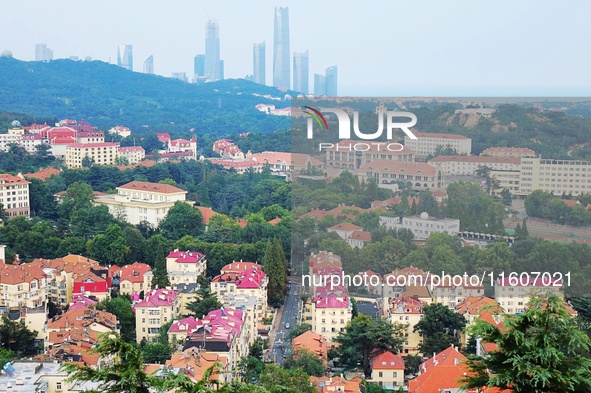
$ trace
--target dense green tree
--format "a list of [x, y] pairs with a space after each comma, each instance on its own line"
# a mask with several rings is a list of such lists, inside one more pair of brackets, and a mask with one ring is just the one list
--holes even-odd
[[125, 239], [126, 243], [129, 248], [129, 252], [126, 258], [126, 262], [130, 264], [136, 262], [136, 261], [141, 262], [145, 261], [145, 257], [146, 247], [147, 242], [139, 230], [130, 226], [126, 226], [122, 234]]
[[109, 226], [105, 233], [97, 235], [96, 237], [89, 241], [87, 248], [89, 254], [92, 258], [104, 263], [121, 265], [125, 263], [130, 250], [119, 225], [114, 224]]
[[7, 363], [11, 362], [14, 358], [14, 353], [4, 348], [0, 347], [0, 369], [3, 369], [4, 365]]
[[179, 201], [177, 201], [169, 210], [165, 218], [159, 223], [159, 228], [164, 236], [169, 239], [176, 240], [180, 239], [184, 236], [198, 236], [203, 232], [204, 226], [202, 216], [200, 211], [189, 204]]
[[273, 241], [268, 241], [266, 247], [264, 256], [263, 269], [269, 280], [267, 289], [268, 299], [268, 303], [274, 307], [277, 307], [283, 303], [287, 292], [287, 263], [283, 252], [283, 248], [279, 241], [276, 237]]
[[424, 314], [422, 319], [414, 326], [414, 332], [419, 332], [423, 337], [423, 341], [420, 345], [420, 351], [425, 354], [438, 353], [452, 345], [459, 346], [459, 337], [466, 324], [465, 318], [461, 315], [449, 309], [448, 307], [438, 303], [435, 303], [424, 307]]
[[163, 247], [163, 246], [159, 244], [155, 257], [154, 269], [152, 270], [153, 274], [152, 280], [151, 284], [152, 288], [165, 288], [170, 286], [170, 282], [166, 266], [166, 258]]
[[197, 297], [195, 301], [187, 305], [187, 309], [193, 313], [196, 318], [201, 318], [208, 313], [213, 310], [220, 309], [222, 305], [217, 298], [216, 294], [211, 292], [209, 286], [200, 288], [197, 292]]
[[311, 325], [306, 323], [300, 323], [295, 326], [290, 330], [289, 335], [290, 339], [293, 339], [306, 332], [310, 330], [311, 329]]
[[315, 393], [315, 389], [309, 381], [309, 377], [302, 369], [285, 369], [275, 365], [267, 365], [264, 369], [260, 376], [259, 384], [270, 393]]
[[34, 344], [37, 332], [29, 330], [26, 326], [23, 319], [19, 322], [13, 321], [2, 315], [0, 327], [0, 347], [13, 353], [18, 356], [28, 356], [36, 354], [36, 350]]
[[359, 315], [350, 322], [345, 329], [345, 332], [340, 332], [335, 340], [339, 345], [338, 350], [340, 360], [349, 367], [356, 367], [360, 361], [367, 378], [371, 375], [370, 355], [377, 349], [390, 351], [396, 353], [400, 350], [404, 339], [403, 333], [405, 326], [398, 324], [394, 325], [385, 319], [381, 319], [374, 321], [371, 317], [364, 315]]
[[28, 178], [29, 183], [29, 193], [31, 216], [36, 216], [47, 219], [57, 219], [57, 206], [55, 198], [53, 194], [46, 183], [36, 178]]
[[465, 388], [497, 387], [501, 389], [509, 389], [517, 393], [576, 392], [591, 392], [591, 360], [589, 356], [591, 341], [587, 335], [580, 330], [566, 308], [561, 298], [552, 297], [547, 299], [533, 298], [527, 311], [517, 316], [505, 316], [502, 330], [481, 320], [471, 328], [471, 333], [479, 337], [485, 342], [495, 343], [498, 347], [496, 351], [488, 353], [486, 357], [470, 357], [467, 363], [472, 372], [464, 378]]
[[134, 312], [132, 308], [131, 300], [129, 296], [121, 295], [113, 298], [100, 301], [95, 307], [99, 310], [103, 310], [116, 316], [121, 326], [121, 339], [127, 342], [135, 342], [136, 320]]
[[304, 348], [294, 348], [285, 361], [284, 367], [288, 369], [302, 369], [307, 375], [320, 377], [325, 375], [326, 368], [325, 367], [322, 359], [317, 355]]

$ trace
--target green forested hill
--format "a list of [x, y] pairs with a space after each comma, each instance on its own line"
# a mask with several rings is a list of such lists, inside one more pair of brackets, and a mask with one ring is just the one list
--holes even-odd
[[[196, 85], [165, 77], [132, 72], [117, 66], [98, 61], [77, 62], [69, 60], [56, 60], [49, 62], [25, 62], [10, 58], [0, 58], [0, 112], [20, 112], [38, 118], [50, 117], [84, 119], [104, 130], [119, 123], [139, 133], [143, 129], [154, 131], [187, 131], [194, 127], [200, 134], [219, 135], [235, 132], [256, 131], [265, 132], [289, 128], [289, 118], [269, 116], [257, 111], [254, 105], [272, 101], [253, 94], [269, 94], [275, 97], [281, 97], [285, 94], [273, 88], [260, 85], [244, 80], [227, 80], [201, 85]], [[287, 102], [273, 101], [278, 107], [289, 106]]]

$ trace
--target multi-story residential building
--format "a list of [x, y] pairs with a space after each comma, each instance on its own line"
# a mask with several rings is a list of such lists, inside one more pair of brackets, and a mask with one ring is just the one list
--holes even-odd
[[233, 262], [227, 265], [222, 268], [221, 274], [213, 278], [210, 284], [211, 291], [217, 295], [220, 302], [226, 307], [237, 308], [243, 306], [251, 311], [255, 322], [263, 322], [264, 314], [267, 309], [267, 292], [268, 278], [262, 270], [262, 266], [252, 262], [244, 262]]
[[457, 154], [464, 155], [471, 155], [472, 142], [471, 139], [465, 136], [457, 134], [429, 133], [419, 132], [413, 132], [418, 139], [412, 139], [405, 135], [404, 140], [404, 145], [415, 152], [417, 159], [424, 159], [431, 155], [435, 154], [438, 148], [451, 148], [455, 150]]
[[198, 149], [197, 142], [194, 136], [190, 140], [182, 139], [177, 139], [173, 140], [169, 137], [166, 142], [166, 149], [160, 152], [160, 161], [163, 161], [179, 159], [181, 160], [185, 159], [196, 160], [197, 158], [197, 151]]
[[119, 147], [118, 152], [120, 158], [126, 159], [128, 164], [132, 165], [136, 164], [141, 161], [145, 158], [145, 151], [143, 147], [139, 146], [127, 146], [125, 147]]
[[210, 162], [216, 165], [219, 165], [228, 170], [233, 170], [239, 174], [243, 174], [251, 171], [257, 173], [262, 172], [266, 164], [264, 163], [253, 161], [234, 161], [219, 159], [209, 159]]
[[521, 168], [521, 158], [515, 158], [496, 157], [486, 156], [438, 156], [428, 161], [429, 164], [437, 168], [446, 176], [471, 175], [475, 175], [477, 171], [486, 168], [496, 171], [519, 171]]
[[95, 130], [89, 131], [78, 131], [76, 137], [77, 143], [86, 144], [90, 144], [103, 143], [105, 142], [104, 137], [104, 132]]
[[307, 154], [299, 153], [278, 152], [270, 151], [266, 151], [261, 153], [251, 154], [247, 153], [246, 158], [247, 161], [253, 161], [264, 164], [267, 164], [273, 175], [286, 177], [287, 180], [291, 180], [291, 177], [294, 172], [309, 171], [315, 170], [319, 172], [322, 170], [323, 163], [317, 159]]
[[483, 151], [480, 155], [483, 156], [487, 156], [503, 158], [521, 158], [536, 157], [536, 154], [534, 150], [528, 148], [508, 147], [489, 147]]
[[70, 169], [83, 167], [86, 165], [116, 165], [118, 156], [119, 143], [107, 142], [101, 143], [75, 143], [66, 146], [65, 159], [65, 165]]
[[336, 233], [340, 237], [344, 240], [353, 248], [361, 248], [366, 244], [371, 242], [371, 233], [362, 230], [362, 228], [348, 222], [342, 222], [344, 223], [337, 224], [327, 229], [328, 232]]
[[120, 282], [119, 293], [125, 295], [138, 294], [149, 291], [151, 288], [151, 275], [145, 274], [151, 271], [151, 267], [145, 263], [135, 262], [135, 263], [121, 267], [119, 271]]
[[0, 133], [0, 150], [5, 152], [9, 151], [11, 143], [12, 144], [20, 144], [21, 138], [22, 137], [20, 134], [8, 133]]
[[423, 316], [423, 309], [427, 304], [419, 299], [412, 297], [402, 296], [394, 298], [383, 298], [384, 304], [384, 316], [388, 318], [393, 324], [397, 323], [406, 325], [406, 330], [404, 333], [405, 342], [403, 344], [403, 354], [419, 354], [419, 345], [423, 342], [421, 334], [414, 331], [414, 326], [419, 323]]
[[[208, 385], [212, 390], [224, 383], [231, 381], [233, 372], [228, 369], [228, 361], [225, 356], [221, 356], [217, 353], [211, 353], [207, 351], [196, 351], [193, 347], [188, 350], [174, 353], [170, 359], [166, 361], [166, 368], [174, 370], [184, 371], [189, 379], [196, 383], [206, 379], [211, 381]], [[150, 365], [155, 368], [153, 372], [158, 373], [163, 365]], [[150, 369], [146, 369], [145, 372], [151, 374]], [[215, 372], [209, 372], [213, 368]]]
[[504, 189], [508, 189], [513, 195], [517, 195], [521, 194], [521, 169], [517, 170], [491, 170], [489, 173], [490, 178], [495, 180], [491, 184], [491, 194], [497, 195], [501, 193]]
[[74, 281], [73, 290], [73, 294], [80, 294], [100, 300], [104, 300], [110, 298], [111, 279], [108, 275], [108, 269], [104, 269], [102, 275], [96, 274], [100, 272], [93, 271], [93, 269], [77, 276]]
[[95, 198], [95, 204], [102, 204], [107, 206], [112, 215], [125, 217], [126, 222], [136, 225], [143, 221], [149, 222], [155, 227], [159, 225], [160, 221], [165, 218], [169, 210], [177, 200], [192, 205], [194, 202], [186, 200], [186, 191], [168, 184], [154, 183], [139, 181], [133, 181], [117, 188], [117, 194], [111, 195], [103, 195]]
[[242, 358], [248, 355], [249, 347], [256, 338], [256, 331], [252, 331], [249, 324], [245, 322], [246, 315], [244, 311], [239, 310], [222, 308], [218, 310], [213, 310], [201, 319], [197, 321], [197, 328], [191, 334], [188, 340], [186, 340], [183, 347], [183, 351], [194, 349], [197, 351], [204, 350], [227, 358], [229, 371], [234, 371], [234, 374], [228, 375], [229, 379], [233, 379], [237, 376], [236, 372], [238, 364]]
[[442, 277], [441, 285], [434, 285], [432, 294], [434, 302], [443, 304], [451, 309], [455, 309], [457, 305], [464, 301], [468, 297], [478, 297], [484, 295], [484, 285], [473, 285], [467, 280], [461, 280], [463, 281], [460, 286], [455, 286], [452, 280], [452, 277], [448, 275], [447, 277]]
[[49, 140], [44, 138], [39, 134], [25, 134], [20, 136], [20, 141], [16, 142], [21, 146], [30, 154], [35, 154], [38, 150], [38, 146], [42, 145], [46, 145], [50, 148]]
[[[363, 381], [360, 377], [355, 377], [347, 380], [339, 376], [324, 376], [320, 377], [310, 376], [310, 382], [315, 388], [317, 393], [361, 393]], [[365, 387], [363, 389], [365, 392]]]
[[[175, 291], [179, 292], [180, 306], [180, 315], [188, 315], [192, 313], [189, 309], [189, 305], [197, 300], [200, 296], [196, 293], [200, 288], [200, 283], [191, 283], [189, 284], [180, 284], [176, 286]], [[148, 274], [151, 276], [151, 272]]]
[[359, 169], [363, 164], [367, 164], [377, 160], [388, 160], [408, 162], [414, 162], [414, 152], [407, 147], [397, 143], [377, 142], [354, 140], [341, 140], [330, 147], [326, 148], [326, 167], [331, 168], [353, 171]]
[[456, 235], [460, 230], [460, 219], [438, 218], [430, 217], [425, 211], [418, 216], [401, 217], [395, 216], [380, 216], [380, 225], [384, 226], [387, 229], [407, 229], [413, 232], [415, 240], [427, 240], [432, 233], [446, 233], [452, 236]]
[[385, 351], [371, 359], [372, 371], [370, 382], [375, 383], [387, 390], [394, 390], [404, 386], [404, 360], [399, 356], [395, 355], [389, 351]]
[[18, 265], [6, 265], [3, 259], [0, 263], [0, 307], [4, 307], [8, 309], [35, 308], [41, 307], [45, 304], [47, 297], [47, 276], [42, 269], [38, 266], [26, 263]]
[[173, 321], [179, 314], [180, 310], [178, 292], [169, 289], [159, 288], [148, 291], [145, 295], [144, 299], [136, 304], [136, 339], [138, 343], [144, 339], [150, 342], [157, 340], [159, 333], [161, 327], [170, 321]]
[[521, 182], [519, 195], [528, 195], [536, 190], [540, 190], [557, 195], [567, 194], [578, 195], [591, 193], [591, 161], [567, 160], [543, 159], [539, 157], [521, 159]]
[[30, 217], [29, 188], [30, 182], [24, 179], [23, 175], [16, 176], [8, 174], [0, 174], [0, 203], [3, 207], [9, 219], [18, 216]]
[[204, 254], [194, 251], [180, 251], [176, 248], [174, 251], [169, 253], [166, 258], [166, 264], [168, 276], [172, 286], [176, 289], [179, 284], [192, 284], [196, 283], [199, 276], [205, 273], [207, 266], [206, 256]]
[[357, 171], [358, 176], [364, 181], [373, 180], [379, 185], [395, 184], [400, 182], [412, 185], [412, 189], [435, 189], [443, 187], [443, 173], [437, 168], [425, 163], [396, 161], [379, 159], [363, 165]]
[[533, 277], [505, 277], [503, 280], [499, 279], [495, 282], [495, 299], [507, 314], [519, 314], [524, 312], [533, 296], [553, 296], [564, 297], [563, 288], [563, 282], [554, 278], [547, 274], [546, 276], [537, 278]]
[[339, 333], [344, 332], [347, 324], [351, 321], [352, 315], [352, 306], [347, 291], [344, 287], [336, 287], [331, 290], [329, 287], [317, 287], [315, 295], [304, 307], [304, 313], [305, 321], [311, 324], [313, 331], [326, 337], [329, 341], [335, 339]]

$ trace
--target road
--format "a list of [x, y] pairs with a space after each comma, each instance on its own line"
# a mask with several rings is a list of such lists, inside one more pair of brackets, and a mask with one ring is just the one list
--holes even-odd
[[[289, 332], [294, 329], [297, 323], [300, 299], [300, 287], [296, 281], [290, 279], [290, 284], [288, 290], [288, 294], [286, 298], [281, 317], [271, 350], [271, 357], [277, 364], [282, 365], [284, 360], [284, 355], [290, 347]], [[290, 329], [285, 329], [286, 323], [289, 323]]]

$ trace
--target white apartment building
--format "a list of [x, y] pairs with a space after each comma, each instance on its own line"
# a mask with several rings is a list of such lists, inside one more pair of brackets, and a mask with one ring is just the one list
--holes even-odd
[[439, 169], [445, 176], [474, 175], [478, 169], [487, 167], [492, 170], [499, 171], [519, 171], [521, 168], [521, 158], [505, 158], [485, 156], [438, 156], [428, 161], [429, 164]]
[[425, 132], [414, 132], [418, 139], [411, 139], [407, 136], [404, 137], [404, 146], [415, 152], [416, 159], [425, 159], [426, 157], [435, 153], [438, 147], [446, 148], [447, 147], [453, 148], [458, 154], [467, 155], [471, 154], [472, 140], [465, 136], [457, 134], [423, 133]]
[[94, 165], [115, 165], [118, 155], [119, 143], [104, 142], [102, 143], [76, 143], [65, 146], [65, 165], [70, 169], [83, 167], [84, 160], [88, 157]]
[[407, 229], [413, 232], [415, 240], [426, 240], [433, 233], [439, 233], [443, 232], [448, 234], [451, 236], [455, 236], [460, 230], [460, 219], [438, 218], [431, 218], [425, 211], [419, 216], [400, 217], [396, 216], [380, 216], [380, 225], [384, 226], [387, 229]]
[[195, 203], [191, 201], [186, 201], [186, 191], [168, 184], [154, 183], [138, 181], [133, 181], [117, 188], [117, 194], [111, 195], [104, 195], [95, 197], [95, 204], [103, 204], [108, 206], [110, 213], [116, 216], [124, 216], [127, 222], [133, 225], [136, 225], [143, 221], [147, 221], [154, 226], [158, 226], [161, 220], [165, 218], [170, 208], [178, 201], [191, 204]]
[[194, 251], [180, 251], [176, 249], [172, 252], [170, 252], [166, 258], [166, 266], [168, 275], [172, 286], [176, 289], [176, 285], [183, 284], [187, 285], [197, 283], [198, 277], [206, 272], [207, 265], [207, 261], [204, 254]]
[[378, 185], [389, 184], [400, 182], [412, 184], [413, 189], [442, 188], [443, 182], [443, 177], [441, 171], [437, 168], [426, 163], [414, 162], [407, 162], [379, 159], [362, 165], [357, 171], [359, 179], [367, 181], [373, 179]]
[[557, 280], [550, 276], [532, 277], [524, 277], [518, 276], [514, 278], [510, 277], [506, 277], [502, 280], [498, 279], [495, 283], [494, 292], [495, 290], [495, 299], [507, 314], [518, 314], [525, 311], [529, 302], [533, 296], [553, 296], [564, 297], [562, 290], [563, 283], [559, 280]]
[[126, 159], [129, 165], [133, 165], [141, 161], [145, 158], [145, 151], [143, 147], [139, 146], [127, 146], [125, 147], [119, 147], [118, 152], [119, 150], [119, 157]]
[[570, 194], [575, 196], [586, 193], [591, 193], [591, 161], [543, 159], [539, 157], [523, 158], [521, 161], [520, 195], [528, 195], [537, 190], [541, 190], [555, 195]]
[[29, 188], [30, 182], [24, 179], [25, 178], [21, 175], [16, 176], [8, 174], [0, 174], [0, 201], [9, 219], [18, 216], [30, 217]]

